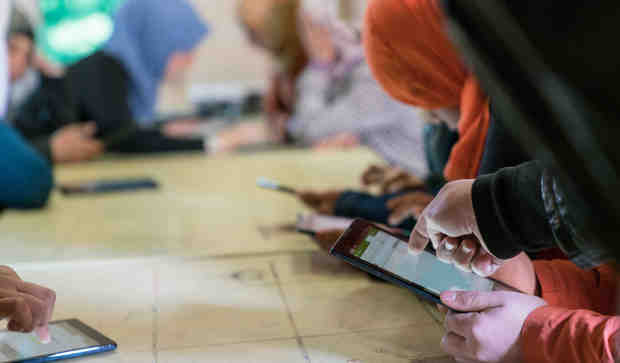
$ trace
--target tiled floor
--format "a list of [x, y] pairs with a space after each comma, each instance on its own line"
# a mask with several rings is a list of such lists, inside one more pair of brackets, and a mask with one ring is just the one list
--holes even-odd
[[[49, 210], [39, 213], [8, 213], [0, 219], [1, 244], [15, 247], [3, 250], [4, 260], [10, 262], [24, 278], [53, 288], [59, 294], [55, 318], [79, 318], [119, 342], [119, 352], [81, 360], [88, 363], [267, 362], [368, 362], [407, 363], [440, 356], [439, 343], [442, 333], [440, 325], [413, 295], [391, 285], [370, 281], [365, 275], [326, 256], [305, 236], [279, 230], [274, 227], [293, 222], [302, 205], [289, 197], [258, 189], [253, 185], [257, 176], [267, 176], [295, 186], [346, 187], [374, 157], [365, 151], [350, 152], [313, 154], [298, 152], [275, 153], [207, 159], [198, 156], [122, 161], [107, 161], [57, 170], [58, 181], [67, 181], [127, 175], [151, 175], [162, 183], [161, 191], [91, 198], [66, 198], [56, 195]], [[335, 166], [346, 159], [349, 170]]]

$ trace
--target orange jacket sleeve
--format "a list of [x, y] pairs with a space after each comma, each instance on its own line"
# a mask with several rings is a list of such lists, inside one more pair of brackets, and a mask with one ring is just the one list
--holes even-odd
[[614, 363], [617, 356], [618, 333], [620, 329], [620, 317], [605, 316], [588, 310], [574, 310], [551, 306], [544, 306], [534, 311], [528, 316], [521, 333], [521, 344], [524, 362], [548, 363], [555, 362], [571, 363], [584, 362], [595, 363], [599, 362]]
[[618, 353], [617, 349], [620, 335], [620, 317], [615, 317], [615, 300], [617, 277], [612, 265], [605, 265], [593, 270], [582, 270], [569, 261], [556, 260], [552, 261], [535, 261], [534, 265], [541, 290], [541, 297], [547, 301], [549, 305], [536, 310], [528, 316], [521, 333], [521, 343], [524, 361], [529, 362], [613, 362]]
[[571, 309], [583, 309], [595, 311], [601, 314], [616, 315], [616, 292], [618, 275], [612, 265], [604, 265], [592, 270], [583, 270], [567, 260], [554, 260], [552, 261], [534, 261], [534, 267], [538, 281], [540, 285], [541, 296], [549, 305]]

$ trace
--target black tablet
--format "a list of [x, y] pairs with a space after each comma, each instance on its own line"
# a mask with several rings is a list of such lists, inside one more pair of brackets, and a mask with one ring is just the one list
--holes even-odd
[[91, 355], [115, 350], [117, 346], [115, 342], [78, 320], [73, 319], [53, 322], [49, 324], [52, 341], [48, 344], [43, 344], [32, 334], [25, 334], [6, 331], [0, 331], [0, 363], [14, 363], [18, 362], [31, 363], [48, 362]]
[[441, 304], [439, 295], [444, 291], [451, 290], [472, 291], [515, 290], [489, 278], [484, 278], [472, 273], [459, 270], [453, 265], [444, 263], [438, 260], [430, 246], [418, 256], [410, 253], [406, 237], [394, 234], [370, 222], [362, 220], [356, 220], [334, 245], [330, 253], [365, 271], [385, 280], [406, 288], [426, 299]]

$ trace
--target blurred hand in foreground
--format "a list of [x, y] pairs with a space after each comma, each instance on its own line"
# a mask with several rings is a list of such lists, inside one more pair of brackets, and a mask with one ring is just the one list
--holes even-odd
[[14, 270], [6, 266], [0, 266], [0, 318], [5, 319], [9, 319], [8, 327], [9, 331], [25, 333], [35, 331], [42, 343], [49, 343], [51, 340], [48, 324], [52, 316], [56, 298], [55, 292], [47, 288], [23, 281]]

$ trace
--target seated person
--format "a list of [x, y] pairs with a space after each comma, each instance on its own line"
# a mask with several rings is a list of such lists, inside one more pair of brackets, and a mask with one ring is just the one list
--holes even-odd
[[[305, 146], [320, 148], [335, 147], [348, 147], [363, 144], [369, 146], [390, 162], [401, 165], [414, 174], [426, 175], [426, 166], [423, 159], [422, 132], [423, 123], [417, 110], [406, 107], [388, 97], [373, 78], [365, 61], [360, 36], [357, 32], [348, 28], [327, 11], [327, 4], [308, 1], [276, 1], [281, 6], [273, 9], [281, 9], [286, 2], [290, 6], [288, 14], [294, 13], [298, 24], [289, 28], [298, 36], [290, 37], [291, 49], [297, 49], [300, 59], [304, 54], [306, 61], [294, 79], [294, 92], [284, 92], [294, 97], [286, 112], [280, 112], [280, 119], [284, 123], [274, 129], [272, 123], [268, 123], [266, 131], [260, 130], [265, 125], [257, 124], [254, 134], [244, 125], [235, 130], [225, 132], [219, 135], [217, 144], [220, 150], [233, 150], [240, 145], [262, 141], [280, 142], [286, 140]], [[277, 55], [270, 45], [283, 38], [269, 27], [275, 15], [265, 10], [252, 12], [246, 9], [260, 7], [261, 1], [246, 0], [241, 3], [241, 16], [250, 37], [254, 42]], [[270, 118], [269, 106], [273, 91], [265, 99], [267, 117]], [[262, 1], [263, 7], [272, 6], [273, 1]]]
[[64, 77], [57, 79], [45, 79], [41, 87], [19, 110], [13, 122], [14, 126], [53, 162], [68, 162], [92, 159], [105, 151], [128, 153], [143, 153], [198, 150], [204, 150], [203, 140], [186, 140], [167, 137], [160, 130], [151, 127], [154, 120], [158, 88], [162, 80], [179, 78], [194, 60], [194, 50], [205, 35], [207, 30], [203, 22], [185, 0], [127, 0], [116, 13], [114, 33], [101, 50], [69, 67]]
[[[53, 177], [51, 165], [25, 141], [7, 124], [3, 120], [0, 114], [0, 152], [2, 156], [0, 160], [0, 168], [2, 172], [0, 178], [0, 209], [8, 208], [21, 209], [41, 208], [46, 204], [53, 187]], [[9, 62], [6, 53], [6, 46], [4, 42], [0, 47], [0, 73], [9, 75], [9, 64], [13, 65], [13, 59]], [[0, 84], [0, 89], [8, 91], [8, 84]], [[6, 105], [2, 104], [0, 108], [4, 109]]]
[[8, 45], [10, 93], [8, 109], [6, 120], [11, 123], [15, 113], [27, 98], [38, 86], [38, 74], [30, 69], [32, 64], [35, 51], [34, 43], [35, 39], [34, 30], [30, 23], [23, 13], [13, 7], [11, 14], [11, 19], [7, 37]]
[[286, 121], [293, 113], [296, 97], [295, 90], [297, 79], [305, 68], [308, 62], [308, 55], [304, 47], [298, 30], [300, 25], [299, 20], [300, 0], [239, 0], [239, 16], [243, 27], [252, 43], [268, 52], [274, 60], [274, 69], [271, 76], [269, 88], [263, 100], [265, 115], [269, 125], [266, 129], [261, 125], [250, 125], [238, 131], [234, 129], [221, 135], [219, 143], [224, 150], [233, 149], [239, 145], [250, 142], [262, 142], [267, 141], [284, 142], [286, 134]]
[[[415, 220], [447, 180], [470, 178], [528, 161], [529, 157], [507, 132], [499, 121], [491, 118], [488, 98], [477, 84], [476, 80], [465, 67], [446, 34], [439, 18], [431, 12], [424, 17], [424, 24], [418, 24], [414, 16], [403, 15], [403, 19], [392, 23], [375, 25], [367, 30], [366, 38], [368, 58], [377, 77], [393, 97], [413, 106], [430, 108], [428, 113], [432, 118], [444, 120], [444, 125], [457, 124], [460, 136], [451, 135], [448, 127], [427, 130], [425, 137], [427, 163], [431, 173], [423, 189], [419, 179], [399, 170], [386, 171], [382, 168], [371, 168], [363, 177], [363, 184], [383, 183], [383, 195], [376, 197], [367, 193], [330, 191], [325, 193], [307, 192], [300, 195], [306, 203], [322, 212], [347, 217], [360, 217], [406, 229], [413, 227]], [[413, 35], [402, 36], [401, 24], [407, 24], [416, 29]], [[445, 110], [456, 104], [460, 104], [460, 112], [447, 115]], [[386, 48], [387, 41], [391, 47]]]
[[[617, 261], [620, 256], [615, 241], [619, 219], [617, 185], [618, 153], [615, 143], [618, 138], [617, 118], [618, 96], [615, 91], [619, 79], [617, 54], [609, 52], [608, 44], [617, 35], [619, 7], [617, 3], [598, 3], [584, 14], [579, 4], [532, 1], [476, 2], [476, 11], [472, 11], [472, 2], [444, 1], [456, 34], [469, 60], [488, 88], [495, 107], [490, 111], [493, 119], [506, 121], [521, 138], [523, 147], [541, 159], [475, 178], [455, 181], [445, 187], [422, 214], [410, 240], [411, 252], [418, 253], [431, 241], [443, 260], [485, 276], [500, 268], [506, 260], [523, 251], [535, 251], [554, 245], [559, 246], [572, 261], [535, 261], [539, 297], [510, 292], [443, 292], [441, 301], [454, 310], [447, 313], [442, 348], [458, 361], [475, 362], [617, 362], [620, 358], [620, 320], [617, 302]], [[368, 24], [378, 30], [415, 19], [419, 23], [442, 14], [437, 0], [373, 0], [367, 14]], [[416, 32], [417, 28], [401, 28], [403, 39]], [[581, 105], [578, 109], [565, 110], [566, 104]], [[549, 76], [548, 82], [541, 82], [540, 74]], [[606, 31], [591, 32], [593, 26]], [[571, 29], [567, 32], [556, 32], [558, 28]], [[579, 22], [575, 23], [575, 14], [579, 14]], [[487, 36], [492, 29], [494, 37]]]

